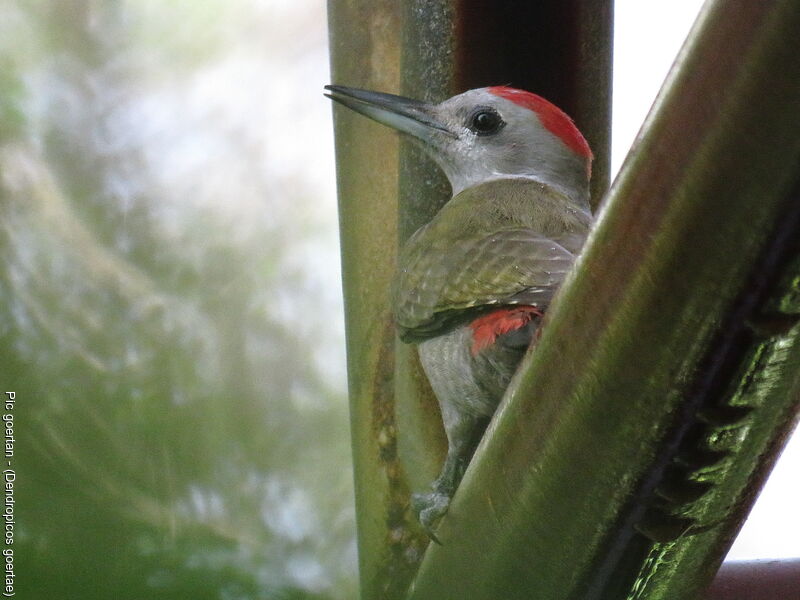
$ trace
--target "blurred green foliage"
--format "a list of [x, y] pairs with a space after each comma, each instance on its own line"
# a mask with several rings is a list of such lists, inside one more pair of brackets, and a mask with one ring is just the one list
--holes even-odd
[[[354, 597], [355, 559], [349, 441], [341, 367], [338, 291], [315, 279], [314, 271], [335, 264], [325, 218], [314, 206], [320, 190], [296, 168], [273, 169], [270, 131], [248, 111], [249, 75], [273, 67], [281, 55], [275, 41], [292, 29], [304, 38], [304, 53], [324, 53], [324, 15], [316, 14], [318, 37], [309, 37], [307, 7], [295, 20], [276, 19], [259, 2], [211, 0], [201, 2], [0, 0], [0, 382], [16, 394], [16, 590], [22, 598], [292, 599]], [[314, 266], [308, 259], [326, 251], [333, 256]]]

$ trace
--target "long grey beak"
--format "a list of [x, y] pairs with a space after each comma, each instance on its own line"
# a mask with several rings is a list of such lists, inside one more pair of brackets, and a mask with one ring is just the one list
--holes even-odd
[[442, 132], [452, 137], [457, 137], [446, 126], [433, 117], [433, 105], [416, 100], [396, 95], [334, 85], [328, 85], [324, 88], [331, 93], [325, 95], [355, 111], [399, 131], [409, 134], [422, 140], [430, 142], [435, 132]]

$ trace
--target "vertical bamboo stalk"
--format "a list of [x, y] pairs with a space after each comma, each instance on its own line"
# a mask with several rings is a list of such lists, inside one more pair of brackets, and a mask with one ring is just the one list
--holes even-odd
[[[394, 133], [352, 113], [334, 109], [343, 281], [346, 326], [349, 386], [361, 596], [366, 599], [400, 598], [410, 574], [397, 528], [402, 528], [407, 494], [402, 470], [397, 459], [393, 377], [394, 363], [394, 338], [388, 292], [394, 267], [396, 240], [398, 140]], [[400, 7], [390, 0], [343, 2], [331, 0], [328, 7], [333, 82], [379, 90], [397, 90], [400, 82]]]

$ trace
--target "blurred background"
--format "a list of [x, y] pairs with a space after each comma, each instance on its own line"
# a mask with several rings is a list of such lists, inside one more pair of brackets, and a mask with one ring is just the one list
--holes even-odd
[[[321, 90], [329, 80], [324, 0], [0, 0], [0, 380], [5, 391], [15, 391], [16, 590], [23, 598], [354, 599], [356, 562], [330, 107]], [[618, 168], [700, 6], [699, 0], [617, 0], [613, 171]], [[744, 558], [800, 555], [800, 524], [796, 512], [800, 443], [789, 447], [730, 556]]]

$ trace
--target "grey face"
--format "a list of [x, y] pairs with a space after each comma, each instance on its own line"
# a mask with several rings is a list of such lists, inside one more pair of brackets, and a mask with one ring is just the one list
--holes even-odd
[[429, 152], [447, 174], [456, 193], [479, 182], [494, 178], [511, 176], [528, 177], [556, 187], [572, 196], [582, 196], [588, 192], [587, 159], [576, 154], [556, 136], [545, 128], [536, 113], [481, 88], [463, 93], [428, 109], [434, 121], [442, 125], [454, 136], [430, 135], [428, 143], [433, 147]]

